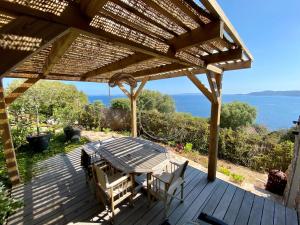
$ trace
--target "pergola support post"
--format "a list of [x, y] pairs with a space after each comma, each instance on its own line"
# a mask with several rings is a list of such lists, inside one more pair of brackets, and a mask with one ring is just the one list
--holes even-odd
[[2, 79], [0, 79], [0, 114], [1, 134], [4, 151], [4, 154], [6, 162], [9, 177], [12, 184], [13, 185], [20, 183], [20, 177], [18, 169], [17, 161], [12, 138], [11, 133], [9, 122], [8, 115], [6, 108], [6, 106], [4, 94], [4, 90], [3, 86]]
[[218, 101], [217, 103], [212, 102], [211, 105], [211, 109], [210, 128], [209, 142], [208, 159], [208, 180], [210, 181], [214, 181], [216, 177], [217, 164], [218, 146], [219, 127], [220, 123], [220, 117], [221, 105]]
[[150, 77], [145, 77], [141, 82], [141, 83], [137, 90], [135, 92], [135, 87], [131, 86], [130, 87], [130, 92], [128, 92], [124, 86], [120, 83], [118, 83], [119, 88], [123, 91], [126, 96], [130, 99], [131, 109], [131, 136], [133, 137], [137, 137], [137, 111], [136, 107], [137, 103], [137, 98], [140, 93], [147, 82], [149, 78]]
[[207, 77], [211, 90], [205, 87], [205, 85], [191, 72], [187, 73], [187, 76], [195, 85], [207, 98], [211, 103], [210, 132], [209, 139], [208, 162], [208, 174], [207, 179], [210, 181], [214, 181], [216, 177], [217, 166], [218, 146], [219, 128], [220, 124], [221, 104], [222, 77], [222, 74], [219, 74], [212, 71], [207, 71]]
[[131, 109], [131, 131], [132, 137], [137, 137], [137, 120], [136, 103], [136, 98], [134, 94], [134, 89], [135, 88], [131, 87], [130, 97]]

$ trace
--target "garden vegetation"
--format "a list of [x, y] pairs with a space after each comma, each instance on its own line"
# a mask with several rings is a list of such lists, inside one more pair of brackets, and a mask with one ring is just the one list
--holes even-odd
[[[72, 143], [66, 142], [61, 132], [63, 127], [70, 126], [76, 126], [84, 129], [108, 132], [112, 130], [130, 131], [130, 103], [128, 98], [112, 99], [110, 106], [105, 107], [99, 100], [89, 104], [87, 96], [83, 93], [77, 90], [75, 86], [55, 81], [40, 81], [31, 88], [9, 106], [9, 116], [13, 138], [20, 170], [23, 181], [29, 181], [34, 174], [33, 167], [34, 163], [59, 153], [65, 153], [86, 142], [84, 138], [78, 143]], [[221, 126], [219, 138], [219, 158], [227, 160], [233, 163], [245, 166], [258, 171], [267, 171], [273, 169], [287, 170], [293, 154], [293, 136], [290, 130], [271, 131], [260, 125], [255, 125], [256, 109], [240, 101], [222, 105], [221, 118]], [[138, 110], [138, 132], [142, 137], [162, 142], [194, 154], [208, 154], [209, 129], [209, 119], [195, 117], [189, 114], [176, 112], [174, 100], [169, 96], [154, 91], [144, 90], [140, 95], [137, 102]], [[36, 132], [37, 118], [38, 116], [39, 129], [43, 132], [51, 132], [52, 136], [49, 149], [40, 153], [34, 153], [27, 149], [26, 136]], [[0, 151], [0, 179], [3, 184], [8, 181], [6, 173], [3, 151]], [[12, 200], [11, 206], [0, 206], [0, 210], [7, 208], [6, 213], [10, 213], [19, 205]], [[11, 91], [23, 81], [16, 80], [11, 83], [6, 92]], [[243, 177], [236, 174], [228, 173], [232, 179], [242, 183]], [[0, 192], [0, 200], [6, 197], [2, 188]]]

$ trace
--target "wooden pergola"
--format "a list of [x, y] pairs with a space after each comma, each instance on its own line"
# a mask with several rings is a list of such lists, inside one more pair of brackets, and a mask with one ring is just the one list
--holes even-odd
[[[132, 87], [128, 92], [120, 81], [119, 86], [131, 100], [132, 116], [132, 135], [137, 136], [136, 115], [136, 100], [140, 92], [147, 81], [183, 76], [187, 76], [211, 102], [208, 179], [214, 181], [216, 174], [218, 143], [218, 133], [220, 117], [222, 81], [223, 71], [249, 68], [253, 59], [251, 54], [222, 10], [215, 0], [201, 0], [201, 3], [191, 0], [45, 0], [28, 1], [24, 0], [0, 0], [0, 7], [0, 71], [1, 77], [26, 78], [25, 82], [7, 96], [4, 96], [2, 81], [0, 98], [2, 137], [4, 145], [4, 153], [11, 182], [16, 185], [20, 180], [17, 163], [8, 120], [6, 107], [40, 79], [81, 81], [88, 82], [108, 82], [112, 76], [118, 73], [124, 73], [129, 74], [142, 84], [136, 89]], [[195, 75], [206, 74], [210, 87], [205, 87]]]

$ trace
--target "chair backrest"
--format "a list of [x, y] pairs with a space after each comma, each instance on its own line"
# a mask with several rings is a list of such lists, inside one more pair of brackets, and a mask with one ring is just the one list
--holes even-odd
[[88, 170], [88, 168], [91, 164], [91, 157], [83, 148], [81, 151], [81, 166], [86, 170]]
[[170, 180], [170, 184], [171, 183], [175, 181], [179, 178], [181, 178], [179, 177], [183, 178], [185, 171], [187, 167], [189, 161], [187, 160], [182, 164], [174, 171]]
[[108, 179], [106, 173], [96, 165], [93, 165], [93, 169], [96, 183], [100, 184], [101, 188], [105, 190], [106, 190], [109, 183], [108, 184]]

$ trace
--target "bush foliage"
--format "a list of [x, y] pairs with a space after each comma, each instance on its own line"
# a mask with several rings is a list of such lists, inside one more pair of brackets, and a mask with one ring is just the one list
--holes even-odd
[[[60, 82], [40, 81], [9, 106], [13, 138], [16, 147], [26, 143], [26, 136], [33, 132], [35, 109], [34, 104], [39, 104], [40, 123], [48, 129], [57, 129], [57, 127], [72, 124], [80, 125], [86, 129], [101, 130], [107, 131], [111, 130], [126, 131], [130, 130], [130, 102], [128, 98], [112, 99], [110, 108], [106, 108], [101, 102], [88, 103], [87, 96], [72, 86]], [[220, 135], [219, 136], [219, 157], [241, 165], [247, 166], [256, 170], [264, 170], [277, 169], [286, 170], [291, 160], [293, 152], [293, 135], [291, 130], [282, 130], [271, 132], [263, 126], [253, 124], [256, 117], [256, 109], [245, 103], [233, 102], [222, 106]], [[181, 146], [187, 151], [197, 151], [206, 155], [208, 150], [209, 124], [208, 120], [185, 113], [175, 112], [175, 103], [171, 97], [155, 91], [143, 90], [139, 96], [137, 104], [138, 108], [138, 122], [139, 134], [147, 138], [172, 144], [172, 146]], [[21, 81], [15, 80], [8, 88], [7, 93], [19, 85]]]
[[256, 108], [249, 105], [250, 104], [239, 102], [233, 102], [226, 104], [222, 105], [221, 116], [221, 122], [220, 126], [224, 128], [228, 128], [237, 129], [238, 127], [245, 126], [253, 125], [255, 121], [256, 117]]

